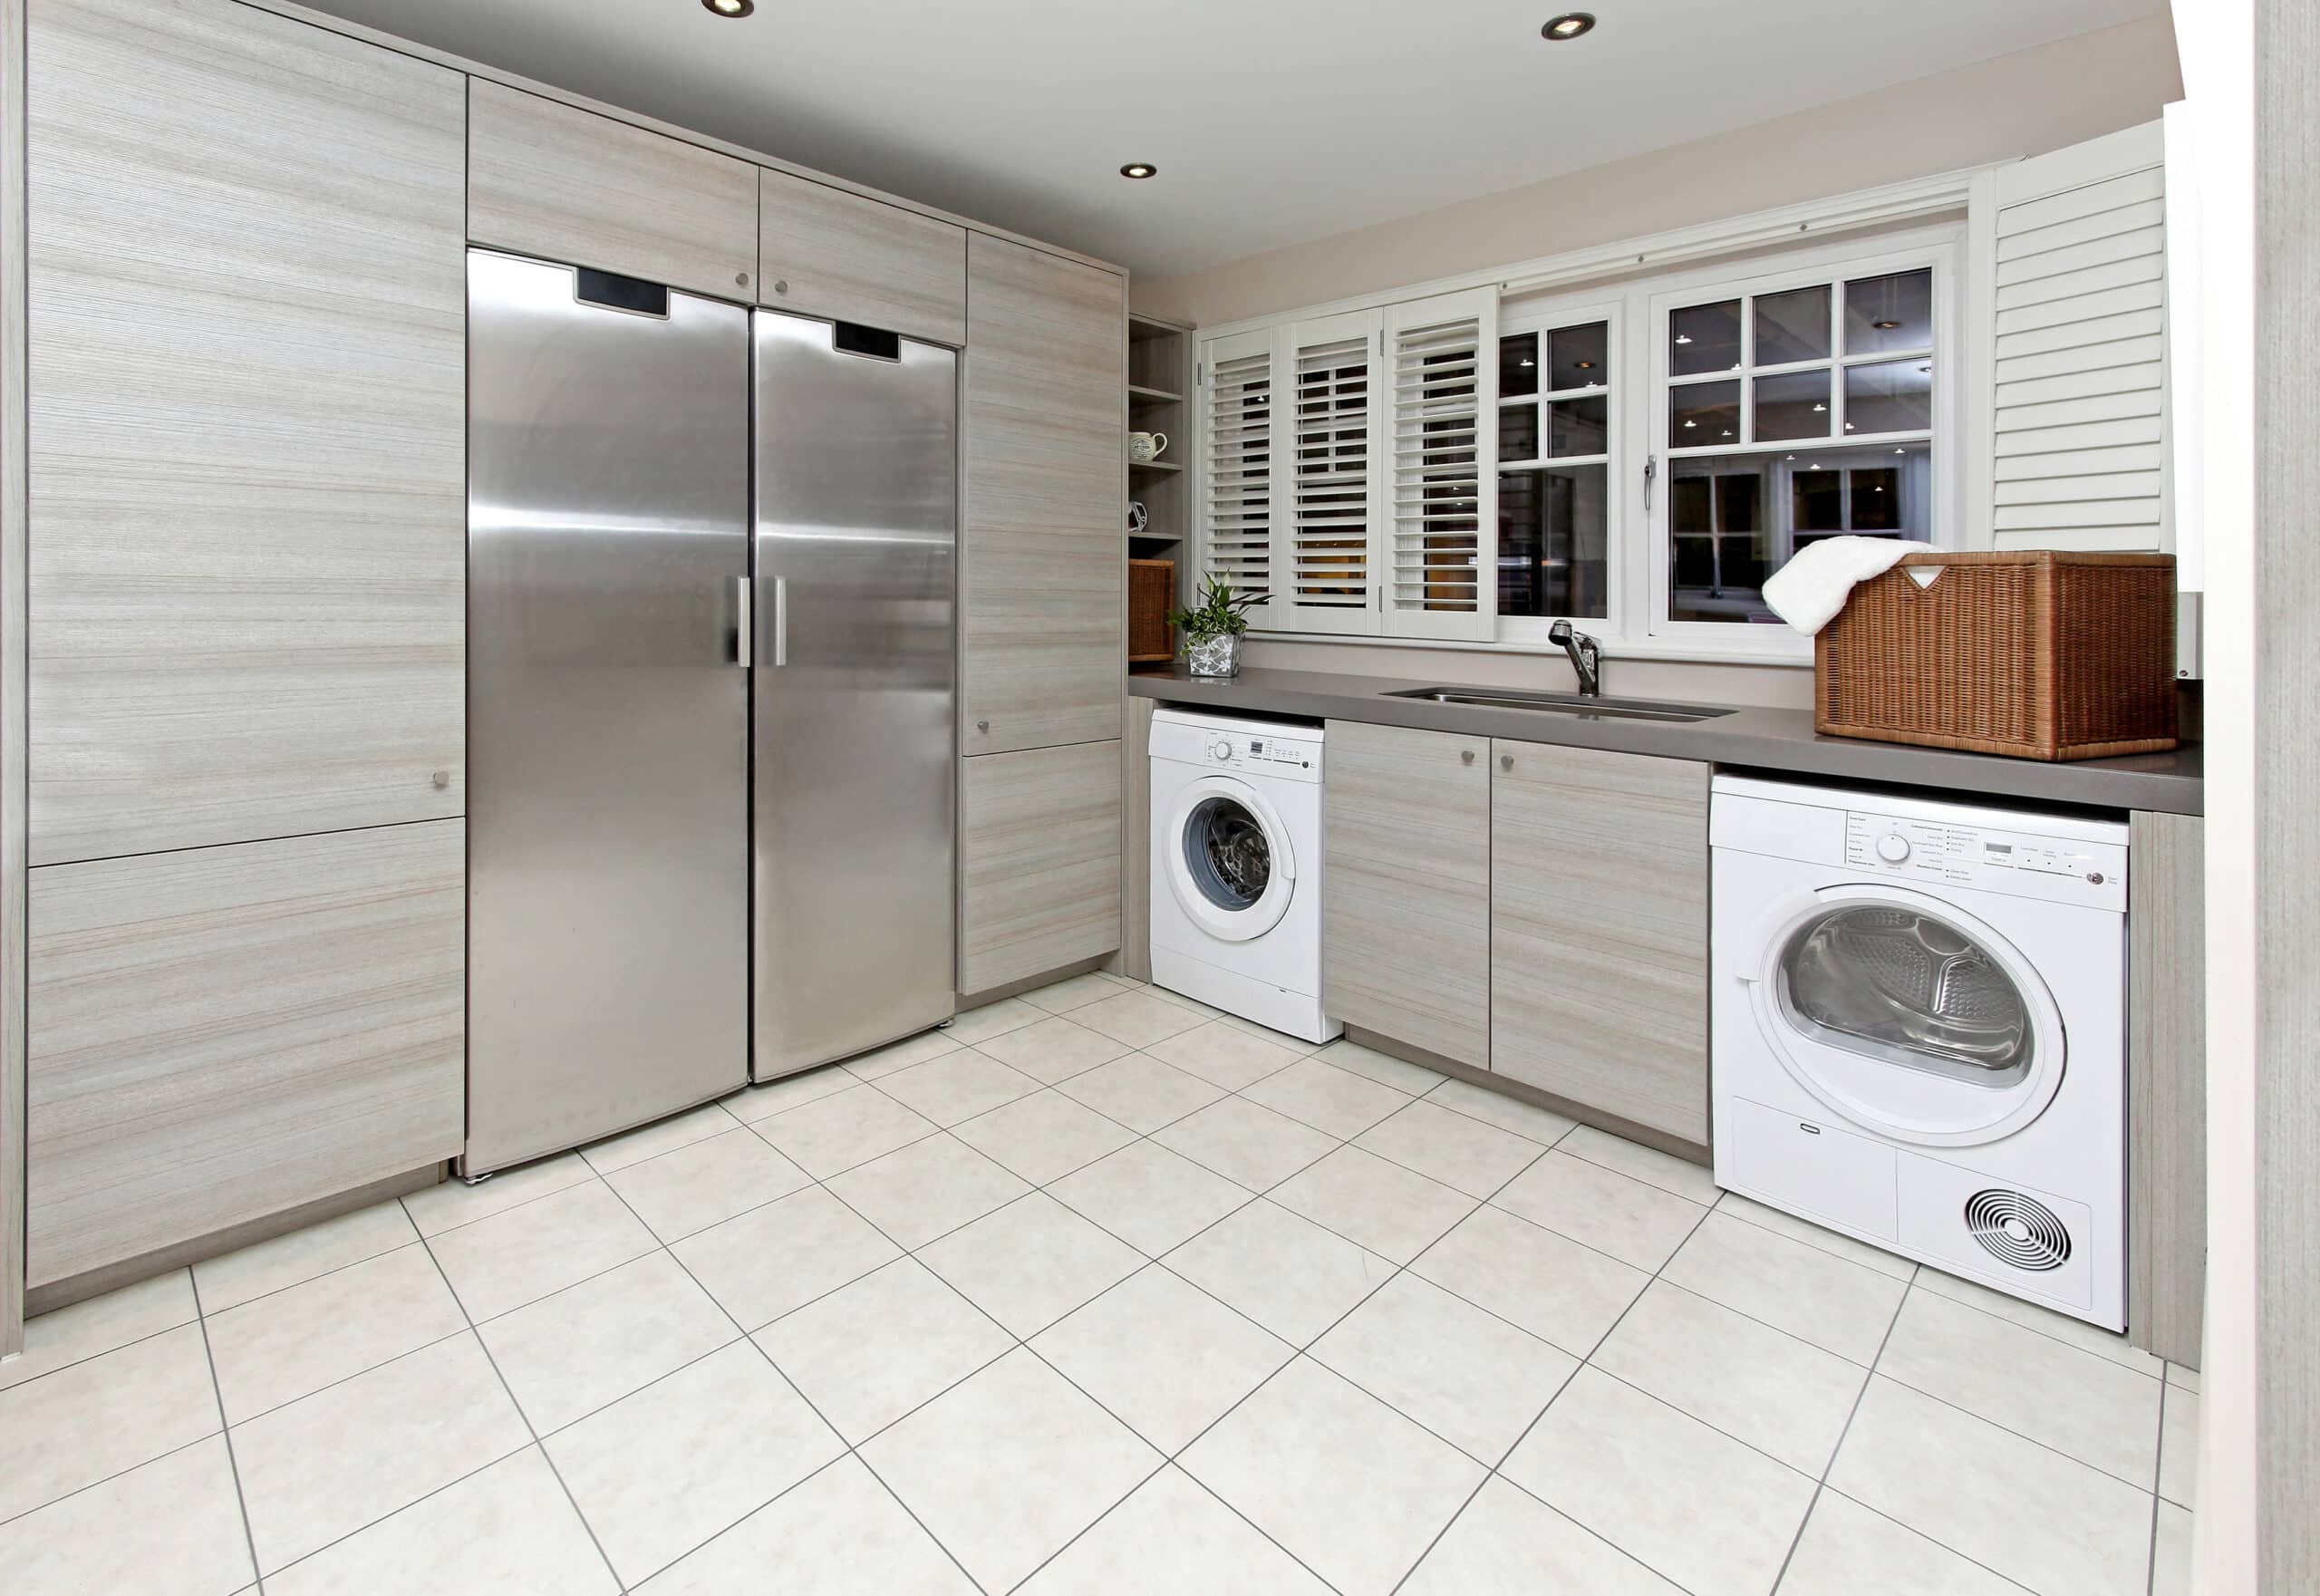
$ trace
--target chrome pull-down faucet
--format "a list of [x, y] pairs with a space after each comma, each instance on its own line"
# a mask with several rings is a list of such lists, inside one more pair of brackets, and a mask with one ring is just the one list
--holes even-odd
[[1556, 620], [1551, 628], [1550, 641], [1563, 647], [1569, 656], [1578, 680], [1578, 692], [1584, 697], [1598, 697], [1600, 693], [1601, 645], [1595, 636], [1575, 631], [1568, 620]]

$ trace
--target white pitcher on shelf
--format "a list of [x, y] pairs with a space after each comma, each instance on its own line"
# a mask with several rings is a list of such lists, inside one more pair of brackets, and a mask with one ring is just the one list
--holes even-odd
[[1128, 457], [1136, 463], [1146, 463], [1155, 460], [1166, 448], [1169, 440], [1165, 433], [1132, 431], [1127, 434]]

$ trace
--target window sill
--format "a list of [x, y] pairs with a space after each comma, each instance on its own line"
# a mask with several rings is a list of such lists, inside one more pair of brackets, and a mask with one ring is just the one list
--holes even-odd
[[[1745, 665], [1809, 670], [1814, 665], [1811, 640], [1794, 636], [1786, 647], [1748, 649], [1719, 648], [1697, 641], [1657, 639], [1624, 640], [1600, 634], [1604, 657], [1717, 665]], [[1314, 643], [1464, 653], [1562, 657], [1566, 651], [1552, 643], [1510, 640], [1487, 642], [1275, 631], [1252, 629], [1246, 634], [1251, 641], [1288, 643]], [[1774, 631], [1786, 628], [1750, 627], [1752, 631]]]

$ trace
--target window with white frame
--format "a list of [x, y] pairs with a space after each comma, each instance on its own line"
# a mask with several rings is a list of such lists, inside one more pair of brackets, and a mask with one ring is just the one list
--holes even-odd
[[1281, 317], [1205, 343], [1211, 425], [1204, 559], [1272, 595], [1251, 619], [1259, 631], [1545, 645], [1554, 620], [1576, 620], [1625, 653], [1779, 661], [1809, 659], [1810, 643], [1768, 620], [1764, 579], [1812, 541], [1842, 533], [1956, 543], [1956, 310], [1961, 224], [1944, 224], [1551, 294], [1503, 295], [1494, 285], [1362, 310]]
[[1763, 582], [1797, 551], [1820, 538], [1846, 534], [1920, 541], [1934, 539], [1936, 490], [1937, 266], [1932, 261], [1885, 269], [1787, 274], [1713, 292], [1684, 291], [1655, 295], [1655, 430], [1664, 484], [1652, 517], [1655, 564], [1654, 631], [1664, 635], [1689, 627], [1778, 622], [1763, 602]]
[[1556, 618], [1602, 620], [1612, 615], [1615, 440], [1619, 430], [1614, 375], [1624, 359], [1619, 349], [1619, 307], [1615, 304], [1556, 306], [1503, 322], [1499, 341], [1497, 583], [1499, 635], [1511, 641], [1544, 641], [1545, 623]]

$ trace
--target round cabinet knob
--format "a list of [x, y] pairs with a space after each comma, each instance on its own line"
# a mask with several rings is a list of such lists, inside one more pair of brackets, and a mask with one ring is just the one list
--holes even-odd
[[435, 790], [442, 790], [448, 788], [450, 779], [448, 771], [439, 769], [430, 773], [430, 784]]
[[1513, 756], [1510, 755], [1501, 755], [1499, 761], [1499, 765], [1502, 771], [1512, 771], [1514, 765]]
[[976, 728], [979, 732], [987, 733], [990, 730], [990, 723], [988, 720], [979, 720], [976, 723]]
[[1909, 858], [1911, 851], [1909, 843], [1903, 837], [1896, 834], [1888, 834], [1879, 839], [1876, 848], [1879, 857], [1887, 863], [1899, 864]]
[[789, 291], [789, 285], [786, 279], [777, 279], [773, 285], [774, 292], [778, 295], [786, 295]]
[[1475, 757], [1474, 751], [1471, 750], [1462, 750], [1460, 754], [1462, 764], [1470, 765], [1474, 763]]

